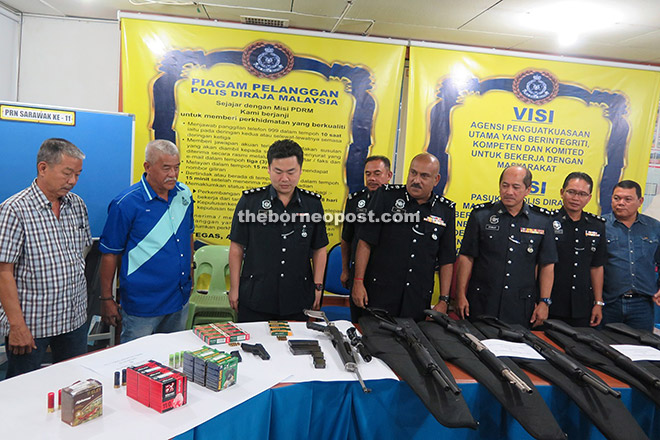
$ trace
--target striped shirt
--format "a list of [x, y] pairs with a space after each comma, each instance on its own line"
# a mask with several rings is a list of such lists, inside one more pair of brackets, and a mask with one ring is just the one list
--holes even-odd
[[[34, 180], [31, 186], [9, 198], [0, 205], [0, 262], [14, 264], [14, 271], [20, 306], [26, 323], [35, 339], [63, 334], [79, 328], [87, 319], [87, 292], [83, 251], [92, 242], [86, 206], [81, 198], [70, 192], [62, 198], [59, 220], [55, 215], [50, 203]], [[0, 334], [9, 335], [9, 325], [6, 315], [0, 305]]]

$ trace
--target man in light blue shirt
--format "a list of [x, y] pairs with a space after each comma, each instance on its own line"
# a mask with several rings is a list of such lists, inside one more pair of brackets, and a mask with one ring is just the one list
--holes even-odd
[[[155, 140], [148, 143], [145, 152], [144, 173], [141, 180], [120, 194], [110, 203], [107, 220], [100, 241], [100, 249], [103, 254], [100, 271], [102, 315], [104, 322], [114, 326], [122, 322], [121, 343], [155, 333], [165, 333], [184, 330], [192, 284], [191, 276], [193, 233], [194, 229], [192, 193], [188, 187], [177, 181], [180, 161], [178, 148], [168, 140]], [[112, 282], [120, 260], [119, 285], [121, 308], [116, 305], [112, 294]]]
[[654, 303], [660, 306], [660, 293], [656, 269], [660, 260], [660, 222], [638, 212], [644, 201], [640, 185], [632, 180], [623, 180], [615, 186], [612, 197], [612, 213], [605, 215], [608, 258], [605, 268], [603, 299], [605, 303], [602, 324], [622, 322], [634, 328], [652, 331], [654, 326]]

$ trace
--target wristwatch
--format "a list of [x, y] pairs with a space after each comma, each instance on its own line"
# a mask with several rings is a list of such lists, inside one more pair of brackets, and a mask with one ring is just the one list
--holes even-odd
[[442, 301], [448, 304], [449, 304], [450, 300], [450, 296], [448, 295], [442, 295], [440, 296], [439, 297], [439, 301]]
[[318, 291], [323, 291], [324, 289], [324, 285], [321, 283], [316, 283], [315, 286], [315, 290]]
[[548, 307], [552, 304], [552, 299], [550, 298], [540, 298], [540, 301], [545, 303]]
[[605, 302], [601, 301], [594, 301], [594, 305], [601, 306], [605, 306]]

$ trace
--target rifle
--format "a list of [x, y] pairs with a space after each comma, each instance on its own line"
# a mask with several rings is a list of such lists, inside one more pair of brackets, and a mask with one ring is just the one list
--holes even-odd
[[584, 386], [589, 386], [604, 394], [609, 394], [617, 398], [621, 398], [621, 393], [613, 389], [606, 384], [587, 368], [579, 364], [566, 354], [558, 350], [550, 344], [532, 333], [530, 330], [521, 328], [515, 329], [497, 318], [489, 316], [481, 316], [478, 319], [498, 329], [498, 335], [500, 339], [516, 342], [523, 342], [530, 346], [540, 354], [558, 370]]
[[372, 359], [372, 356], [370, 352], [362, 342], [362, 338], [358, 335], [355, 327], [351, 327], [346, 332], [352, 346], [354, 346], [365, 362], [369, 363]]
[[307, 328], [322, 332], [330, 337], [334, 346], [337, 351], [344, 366], [345, 370], [355, 374], [362, 388], [363, 392], [370, 393], [371, 391], [365, 384], [359, 372], [355, 357], [354, 357], [352, 348], [349, 342], [344, 339], [344, 336], [338, 328], [331, 322], [327, 318], [324, 312], [305, 309], [303, 311], [306, 316], [317, 319], [321, 319], [325, 321], [326, 325], [324, 326], [314, 322], [308, 321], [306, 325]]
[[470, 348], [487, 367], [496, 374], [513, 385], [521, 391], [527, 393], [531, 393], [534, 391], [521, 379], [500, 359], [493, 353], [475, 336], [466, 328], [445, 314], [434, 310], [426, 309], [425, 313], [449, 332], [453, 334], [465, 345]]
[[560, 332], [569, 336], [575, 341], [587, 344], [594, 350], [612, 360], [614, 364], [633, 376], [645, 384], [660, 390], [660, 379], [646, 370], [636, 364], [628, 357], [619, 352], [603, 341], [595, 335], [582, 334], [566, 323], [553, 319], [545, 321], [546, 328]]
[[621, 323], [610, 323], [605, 325], [606, 329], [631, 337], [638, 341], [640, 344], [650, 346], [660, 350], [660, 337], [659, 337], [652, 333], [632, 328], [625, 324]]
[[379, 320], [379, 328], [390, 331], [399, 339], [404, 341], [412, 350], [414, 355], [413, 360], [420, 365], [426, 374], [430, 374], [433, 378], [445, 391], [450, 390], [453, 394], [457, 395], [462, 392], [453, 381], [449, 378], [432, 357], [427, 348], [421, 343], [416, 335], [406, 327], [399, 324], [384, 310], [367, 308], [366, 310]]

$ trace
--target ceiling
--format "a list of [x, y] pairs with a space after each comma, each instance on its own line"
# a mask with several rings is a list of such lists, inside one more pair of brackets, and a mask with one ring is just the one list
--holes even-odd
[[[118, 10], [180, 16], [241, 23], [243, 16], [288, 20], [288, 27], [344, 34], [375, 36], [486, 47], [502, 49], [660, 65], [660, 0], [390, 0], [210, 0], [202, 1], [168, 0], [0, 0], [0, 4], [22, 13], [63, 17], [78, 17], [116, 20]], [[578, 38], [571, 44], [560, 44], [558, 30], [562, 30], [561, 38], [568, 40]]]

